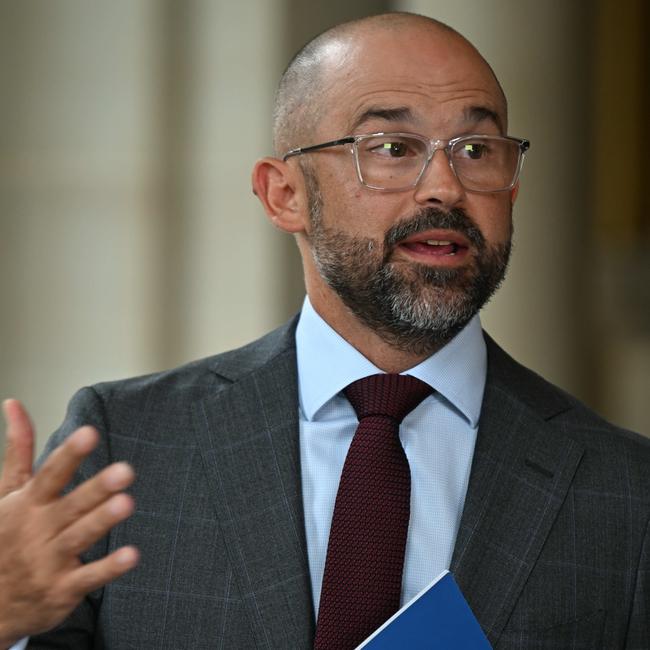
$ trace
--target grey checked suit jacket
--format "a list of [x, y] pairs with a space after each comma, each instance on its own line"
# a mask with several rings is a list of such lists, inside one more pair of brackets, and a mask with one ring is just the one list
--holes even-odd
[[[142, 558], [140, 567], [86, 599], [62, 626], [30, 641], [31, 648], [310, 649], [314, 631], [301, 497], [294, 322], [243, 348], [160, 374], [85, 388], [73, 398], [64, 425], [52, 438], [50, 449], [81, 424], [94, 424], [102, 434], [102, 445], [83, 467], [77, 480], [85, 479], [113, 460], [132, 462], [139, 476], [132, 490], [137, 504], [135, 514], [88, 553], [89, 560], [128, 542], [138, 545]], [[612, 427], [569, 396], [516, 363], [488, 338], [488, 376], [470, 482], [451, 569], [493, 646], [501, 650], [626, 648], [640, 650], [650, 649], [650, 446], [645, 438]]]

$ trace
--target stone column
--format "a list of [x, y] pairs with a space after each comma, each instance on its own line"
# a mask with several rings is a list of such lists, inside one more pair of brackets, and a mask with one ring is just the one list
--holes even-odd
[[96, 381], [150, 370], [157, 364], [155, 332], [159, 314], [157, 302], [159, 215], [158, 126], [155, 118], [161, 79], [159, 65], [160, 3], [155, 0], [117, 0], [112, 2], [9, 0], [0, 7], [0, 271], [0, 395], [20, 397], [32, 412], [42, 440], [62, 420], [66, 402], [77, 387]]

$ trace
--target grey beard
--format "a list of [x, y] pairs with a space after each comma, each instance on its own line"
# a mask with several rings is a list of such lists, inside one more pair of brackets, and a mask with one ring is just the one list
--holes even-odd
[[[511, 252], [511, 243], [489, 247], [480, 231], [463, 210], [443, 211], [427, 208], [393, 226], [385, 235], [383, 250], [376, 250], [375, 242], [369, 238], [355, 237], [323, 225], [321, 196], [314, 178], [307, 183], [310, 194], [311, 233], [309, 238], [315, 263], [319, 273], [357, 318], [395, 349], [420, 355], [429, 355], [453, 338], [487, 302], [503, 281]], [[477, 251], [473, 264], [462, 268], [436, 268], [413, 263], [406, 266], [390, 261], [391, 250], [401, 241], [417, 233], [434, 228], [454, 230], [463, 234]]]

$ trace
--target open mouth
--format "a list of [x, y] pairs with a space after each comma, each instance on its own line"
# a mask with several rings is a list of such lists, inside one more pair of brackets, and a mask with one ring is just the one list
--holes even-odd
[[469, 241], [459, 233], [451, 231], [428, 231], [411, 237], [400, 243], [399, 248], [405, 249], [409, 253], [422, 260], [428, 259], [436, 263], [450, 262], [456, 262], [467, 256], [470, 246]]
[[458, 243], [447, 240], [425, 240], [421, 242], [412, 242], [404, 243], [403, 245], [411, 250], [429, 255], [440, 256], [445, 256], [456, 255], [462, 248]]

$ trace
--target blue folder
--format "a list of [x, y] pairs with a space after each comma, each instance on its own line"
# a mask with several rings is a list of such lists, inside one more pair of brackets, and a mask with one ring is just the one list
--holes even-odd
[[356, 650], [394, 650], [400, 648], [411, 650], [491, 650], [491, 646], [456, 583], [451, 573], [445, 571], [362, 643]]

